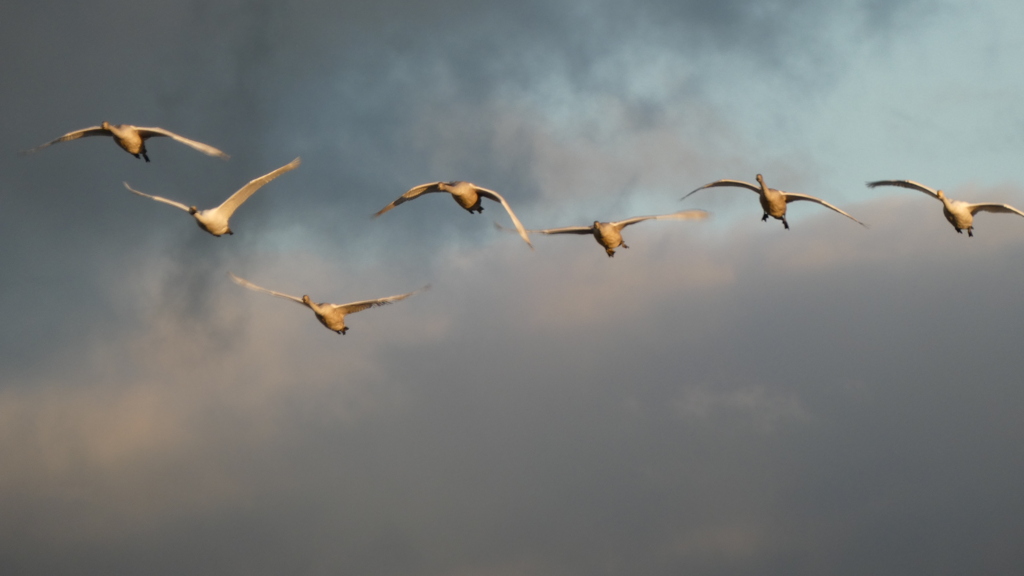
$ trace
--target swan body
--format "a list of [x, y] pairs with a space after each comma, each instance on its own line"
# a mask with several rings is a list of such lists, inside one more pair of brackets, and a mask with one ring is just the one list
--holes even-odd
[[786, 192], [767, 187], [761, 174], [757, 174], [756, 178], [759, 185], [755, 185], [742, 181], [725, 179], [713, 182], [700, 187], [685, 195], [682, 200], [701, 190], [716, 187], [744, 187], [759, 194], [759, 200], [764, 213], [761, 221], [767, 221], [769, 216], [782, 221], [784, 228], [788, 230], [789, 226], [786, 217], [787, 205], [792, 202], [799, 201], [811, 201], [830, 209], [866, 227], [867, 225], [835, 206], [818, 198], [809, 195]]
[[575, 226], [529, 231], [547, 235], [564, 234], [593, 235], [596, 241], [603, 247], [609, 257], [614, 257], [615, 248], [621, 247], [625, 249], [629, 248], [623, 240], [621, 232], [624, 227], [648, 220], [682, 220], [705, 219], [709, 214], [702, 210], [685, 210], [669, 214], [637, 217], [615, 222], [605, 222], [595, 221], [591, 226]]
[[946, 219], [960, 235], [966, 229], [969, 237], [973, 237], [973, 216], [979, 212], [1008, 213], [1015, 214], [1024, 217], [1023, 212], [1007, 204], [993, 203], [971, 203], [949, 199], [942, 190], [936, 190], [916, 182], [908, 180], [884, 180], [880, 181], [868, 182], [867, 186], [871, 188], [882, 186], [896, 186], [920, 191], [941, 201], [943, 205], [943, 213]]
[[229, 225], [229, 220], [237, 208], [249, 198], [257, 190], [280, 175], [296, 168], [301, 164], [301, 159], [297, 158], [290, 163], [267, 174], [251, 181], [233, 194], [221, 204], [215, 208], [200, 210], [193, 206], [187, 206], [179, 202], [158, 196], [150, 195], [131, 188], [126, 181], [123, 185], [130, 191], [141, 196], [176, 207], [187, 212], [195, 218], [199, 227], [213, 235], [218, 237], [224, 234], [234, 234]]
[[344, 320], [346, 315], [361, 311], [371, 307], [381, 306], [405, 299], [419, 292], [429, 289], [430, 285], [425, 286], [418, 290], [403, 294], [370, 300], [358, 301], [345, 304], [317, 303], [313, 302], [308, 295], [303, 295], [301, 298], [263, 288], [233, 274], [229, 273], [233, 281], [240, 285], [250, 289], [290, 300], [305, 305], [313, 311], [317, 319], [328, 329], [340, 334], [346, 334], [348, 330]]
[[376, 213], [373, 217], [378, 217], [399, 205], [427, 193], [448, 192], [459, 205], [470, 213], [483, 213], [482, 198], [486, 198], [500, 203], [507, 211], [521, 237], [532, 249], [533, 247], [526, 230], [503, 197], [496, 192], [465, 181], [452, 181], [450, 182], [436, 182], [419, 185], [411, 189]]
[[208, 155], [227, 159], [231, 157], [218, 149], [203, 143], [192, 140], [158, 127], [139, 127], [127, 124], [113, 125], [105, 121], [100, 125], [71, 132], [51, 141], [26, 151], [23, 153], [31, 153], [54, 144], [90, 136], [112, 136], [116, 143], [127, 152], [137, 158], [142, 157], [146, 162], [150, 162], [144, 141], [153, 137], [169, 137]]

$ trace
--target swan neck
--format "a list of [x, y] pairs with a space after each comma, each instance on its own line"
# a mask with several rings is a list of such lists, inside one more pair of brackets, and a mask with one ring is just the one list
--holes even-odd
[[760, 193], [765, 196], [768, 196], [769, 189], [765, 183], [763, 177], [759, 174], [756, 179], [760, 188]]

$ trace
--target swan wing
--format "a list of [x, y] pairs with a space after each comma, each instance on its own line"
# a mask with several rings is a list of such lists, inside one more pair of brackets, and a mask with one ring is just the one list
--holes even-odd
[[636, 217], [621, 221], [611, 223], [619, 230], [630, 225], [647, 220], [682, 220], [705, 219], [709, 216], [709, 212], [702, 210], [682, 210], [677, 212], [668, 214]]
[[880, 186], [893, 186], [906, 188], [920, 191], [929, 195], [936, 199], [939, 199], [937, 191], [931, 188], [910, 180], [883, 180], [879, 181], [867, 182], [866, 185], [870, 188], [874, 188]]
[[1024, 216], [1024, 212], [1021, 211], [1007, 204], [989, 203], [980, 203], [976, 204], [969, 204], [968, 208], [973, 216], [978, 212], [1007, 213], [1018, 214], [1016, 215]]
[[760, 195], [761, 190], [759, 186], [747, 182], [727, 179], [723, 179], [705, 185], [698, 188], [685, 195], [681, 200], [685, 199], [698, 191], [709, 188], [722, 187], [740, 187], [749, 189]]
[[32, 153], [54, 144], [90, 136], [110, 135], [110, 132], [99, 126], [95, 126], [71, 132], [49, 142], [21, 152], [22, 155]]
[[571, 226], [569, 227], [565, 227], [549, 229], [535, 230], [531, 230], [529, 231], [547, 235], [567, 234], [588, 235], [593, 233], [593, 226]]
[[222, 158], [226, 160], [231, 157], [219, 149], [203, 143], [189, 139], [164, 129], [157, 127], [137, 127], [137, 131], [143, 139], [154, 137], [169, 137], [181, 143], [191, 147], [210, 156], [214, 156]]
[[242, 286], [252, 290], [269, 294], [275, 296], [291, 300], [304, 305], [306, 305], [301, 298], [267, 289], [254, 284], [229, 272], [228, 273], [229, 275], [234, 282]]
[[419, 185], [410, 189], [397, 199], [386, 206], [378, 212], [374, 214], [374, 218], [378, 217], [399, 205], [403, 203], [416, 198], [423, 194], [441, 191], [438, 185], [442, 183], [439, 181]]
[[533, 247], [528, 235], [528, 232], [514, 213], [509, 205], [501, 195], [494, 191], [474, 185], [475, 189], [479, 195], [483, 196], [500, 203], [505, 208], [514, 224], [522, 239], [533, 249]]
[[131, 188], [127, 182], [123, 182], [124, 186], [131, 192], [144, 197], [160, 202], [176, 207], [187, 212], [190, 211], [191, 208], [179, 202], [158, 196], [150, 195]]
[[[527, 232], [532, 233], [537, 233], [549, 235], [554, 234], [579, 234], [584, 235], [593, 233], [593, 228], [590, 226], [572, 226], [559, 228], [536, 230], [538, 229], [528, 229]], [[499, 230], [512, 233], [518, 233], [518, 230], [512, 228], [508, 228], [496, 222], [494, 222], [495, 227]]]
[[291, 162], [265, 175], [251, 181], [233, 194], [216, 209], [224, 212], [224, 218], [229, 218], [238, 207], [243, 203], [255, 192], [262, 187], [282, 174], [298, 167], [301, 163], [301, 158], [296, 158]]
[[334, 305], [336, 309], [341, 309], [344, 314], [350, 314], [364, 310], [368, 308], [382, 306], [405, 299], [418, 293], [430, 289], [430, 285], [428, 284], [417, 290], [408, 293], [371, 300], [367, 300], [338, 305]]
[[801, 201], [803, 200], [815, 202], [836, 212], [845, 216], [850, 219], [867, 228], [867, 225], [835, 206], [823, 200], [809, 195], [786, 192], [783, 192], [787, 204], [796, 201]]

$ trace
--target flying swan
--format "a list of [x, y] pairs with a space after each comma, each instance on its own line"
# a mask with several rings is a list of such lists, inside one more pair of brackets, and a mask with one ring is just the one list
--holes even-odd
[[1010, 213], [1024, 216], [1023, 212], [1007, 204], [989, 203], [981, 203], [973, 204], [962, 201], [951, 200], [940, 190], [935, 190], [913, 181], [905, 180], [885, 180], [866, 183], [869, 188], [881, 186], [896, 186], [921, 191], [941, 201], [943, 205], [943, 213], [945, 217], [960, 235], [965, 228], [969, 237], [973, 237], [973, 217], [979, 212]]
[[459, 205], [471, 213], [483, 213], [482, 198], [486, 197], [500, 203], [506, 210], [523, 240], [533, 249], [532, 244], [525, 229], [504, 198], [496, 192], [465, 181], [452, 181], [450, 182], [436, 182], [419, 185], [411, 189], [376, 213], [374, 217], [378, 217], [399, 205], [427, 193], [440, 192], [448, 192]]
[[346, 315], [351, 314], [373, 307], [381, 306], [405, 299], [419, 292], [430, 289], [429, 284], [413, 292], [371, 300], [358, 301], [345, 304], [313, 303], [308, 295], [303, 295], [301, 298], [270, 290], [256, 285], [229, 272], [230, 276], [234, 282], [249, 289], [288, 299], [309, 307], [324, 326], [339, 334], [346, 334], [349, 328], [345, 324], [344, 319]]
[[866, 225], [835, 206], [813, 196], [787, 192], [767, 187], [761, 174], [756, 175], [759, 186], [742, 181], [725, 179], [713, 182], [700, 187], [687, 194], [681, 200], [686, 198], [700, 190], [715, 187], [741, 187], [749, 189], [759, 194], [759, 200], [764, 212], [762, 221], [767, 221], [769, 216], [781, 220], [787, 230], [789, 226], [785, 216], [788, 203], [803, 200], [815, 202], [849, 218], [865, 227]]
[[[675, 213], [660, 215], [636, 217], [621, 221], [613, 222], [605, 222], [595, 221], [591, 226], [576, 226], [528, 231], [547, 235], [564, 234], [574, 234], [581, 235], [592, 234], [597, 242], [604, 247], [608, 256], [613, 257], [617, 247], [628, 249], [622, 238], [621, 231], [624, 227], [647, 220], [695, 220], [708, 218], [709, 213], [703, 210], [684, 210]], [[495, 224], [499, 229], [509, 230], [496, 223]]]
[[224, 234], [234, 234], [229, 225], [229, 220], [237, 208], [243, 203], [255, 192], [263, 186], [282, 174], [298, 167], [301, 162], [301, 158], [296, 158], [290, 163], [267, 174], [251, 181], [233, 194], [220, 205], [214, 208], [199, 211], [195, 206], [187, 206], [181, 203], [158, 196], [150, 195], [131, 188], [128, 183], [124, 181], [124, 186], [130, 191], [138, 195], [171, 205], [187, 212], [195, 218], [199, 227], [213, 235], [218, 237]]
[[108, 122], [104, 121], [101, 125], [83, 129], [68, 133], [54, 140], [23, 152], [23, 154], [32, 153], [54, 144], [90, 136], [110, 135], [120, 147], [137, 158], [142, 157], [146, 162], [150, 162], [144, 141], [152, 137], [169, 137], [208, 155], [228, 159], [229, 155], [218, 149], [203, 143], [192, 140], [158, 127], [138, 127], [126, 124], [118, 125], [112, 125]]

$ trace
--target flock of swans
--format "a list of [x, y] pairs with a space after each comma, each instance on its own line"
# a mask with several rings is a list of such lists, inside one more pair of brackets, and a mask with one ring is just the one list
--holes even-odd
[[[375, 218], [404, 203], [429, 193], [448, 192], [459, 206], [471, 213], [483, 213], [483, 198], [498, 202], [506, 210], [514, 226], [514, 231], [495, 223], [496, 228], [516, 233], [533, 249], [529, 236], [530, 232], [548, 235], [572, 234], [593, 236], [609, 257], [613, 257], [616, 248], [630, 248], [623, 241], [621, 230], [627, 226], [649, 220], [698, 220], [708, 218], [708, 212], [701, 210], [683, 210], [670, 214], [635, 217], [613, 222], [594, 221], [591, 226], [577, 226], [532, 230], [525, 228], [503, 196], [496, 192], [464, 181], [426, 183], [414, 187], [376, 213]], [[24, 152], [31, 153], [58, 143], [91, 136], [110, 136], [123, 150], [150, 163], [145, 141], [153, 137], [168, 137], [210, 156], [228, 159], [229, 155], [216, 148], [157, 127], [139, 127], [125, 124], [113, 125], [105, 121], [101, 125], [74, 131]], [[124, 186], [134, 194], [176, 207], [190, 214], [201, 229], [217, 237], [233, 234], [228, 221], [236, 210], [259, 189], [281, 175], [298, 167], [302, 160], [297, 159], [267, 174], [252, 180], [216, 207], [203, 210], [176, 201], [135, 190], [125, 181]], [[264, 288], [228, 272], [233, 281], [246, 288], [291, 300], [309, 307], [324, 326], [340, 335], [348, 332], [344, 317], [349, 314], [403, 300], [430, 287], [429, 285], [408, 293], [344, 304], [314, 303], [308, 295], [297, 297]], [[757, 185], [738, 180], [724, 179], [703, 185], [683, 196], [681, 201], [703, 189], [723, 187], [745, 188], [757, 193], [763, 211], [762, 222], [771, 217], [781, 221], [785, 229], [789, 229], [786, 213], [788, 204], [797, 201], [810, 201], [823, 206], [865, 227], [864, 223], [834, 205], [813, 196], [788, 192], [768, 187], [761, 174], [756, 174]], [[942, 202], [944, 216], [959, 234], [966, 230], [969, 236], [973, 236], [973, 218], [979, 212], [1010, 213], [1024, 217], [1023, 212], [1007, 204], [993, 203], [971, 203], [949, 199], [943, 192], [910, 180], [881, 180], [866, 183], [868, 187], [893, 186], [920, 191]]]

